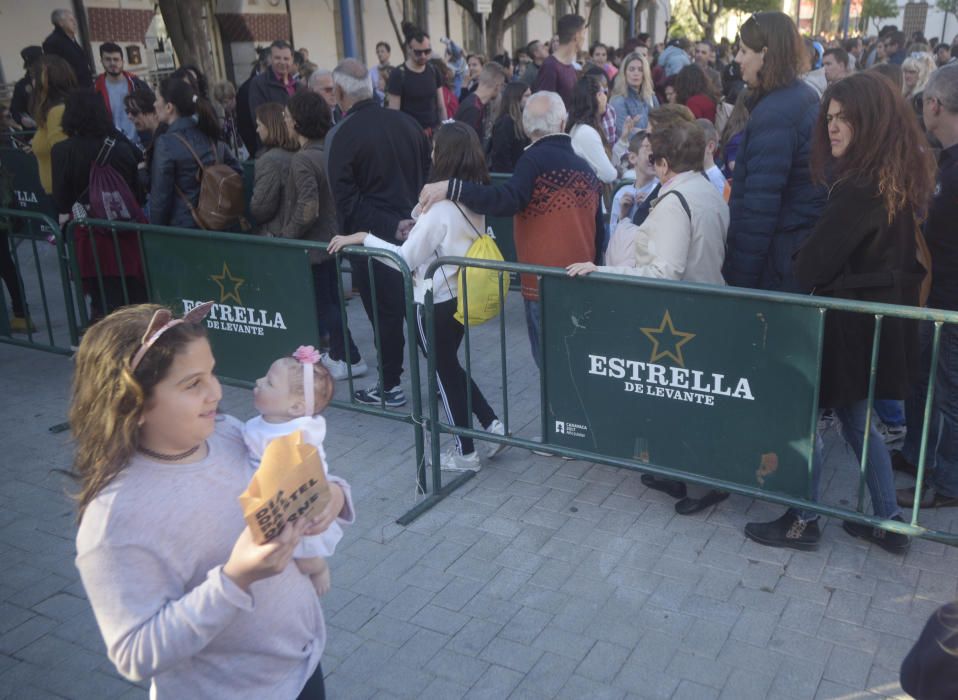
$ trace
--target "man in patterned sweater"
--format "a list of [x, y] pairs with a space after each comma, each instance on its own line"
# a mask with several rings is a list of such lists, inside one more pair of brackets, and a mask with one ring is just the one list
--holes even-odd
[[[603, 235], [603, 223], [600, 202], [600, 184], [588, 163], [573, 152], [569, 135], [564, 133], [567, 112], [560, 96], [553, 92], [543, 91], [534, 94], [529, 100], [523, 113], [523, 127], [532, 142], [518, 161], [512, 177], [500, 185], [485, 185], [456, 179], [428, 184], [422, 190], [420, 201], [424, 209], [444, 199], [460, 202], [475, 212], [491, 216], [514, 216], [514, 234], [518, 260], [522, 263], [558, 267], [584, 260], [598, 261]], [[521, 281], [531, 347], [535, 361], [539, 363], [540, 314], [537, 278], [532, 274], [522, 274]]]

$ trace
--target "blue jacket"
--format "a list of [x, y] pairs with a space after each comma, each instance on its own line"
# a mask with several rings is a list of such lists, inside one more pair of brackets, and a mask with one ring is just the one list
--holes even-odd
[[801, 80], [764, 96], [753, 109], [737, 153], [730, 197], [730, 222], [723, 273], [728, 285], [777, 291], [808, 292], [795, 280], [792, 270], [792, 258], [815, 226], [825, 203], [825, 189], [812, 183], [809, 167], [811, 140], [820, 105], [816, 92]]
[[212, 165], [214, 161], [213, 148], [215, 144], [219, 160], [240, 173], [240, 166], [230, 149], [222, 142], [214, 142], [201, 132], [191, 117], [179, 117], [166, 132], [156, 138], [153, 153], [151, 183], [150, 224], [190, 228], [198, 228], [185, 202], [176, 190], [177, 186], [195, 207], [199, 199], [200, 181], [197, 176], [199, 168], [192, 154], [177, 136], [185, 138], [205, 165]]
[[639, 129], [648, 129], [648, 115], [651, 109], [659, 106], [657, 97], [653, 94], [650, 101], [643, 100], [640, 94], [628, 86], [626, 95], [615, 95], [610, 100], [610, 104], [614, 110], [616, 117], [615, 121], [616, 137], [621, 138], [626, 118], [639, 116], [640, 118], [635, 124], [630, 139]]

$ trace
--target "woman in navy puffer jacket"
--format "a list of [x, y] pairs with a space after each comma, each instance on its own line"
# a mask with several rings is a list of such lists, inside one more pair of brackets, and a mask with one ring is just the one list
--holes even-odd
[[805, 241], [820, 216], [825, 200], [825, 190], [813, 183], [809, 171], [809, 157], [812, 131], [820, 108], [819, 97], [799, 77], [804, 71], [803, 63], [807, 59], [802, 41], [793, 21], [782, 12], [761, 12], [753, 15], [742, 27], [740, 49], [735, 59], [752, 94], [750, 118], [738, 151], [730, 198], [730, 222], [723, 275], [729, 285], [778, 291], [807, 292], [792, 275], [792, 257]]

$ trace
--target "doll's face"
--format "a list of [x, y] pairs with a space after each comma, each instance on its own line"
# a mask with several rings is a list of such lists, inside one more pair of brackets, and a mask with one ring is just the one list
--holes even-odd
[[292, 390], [290, 379], [291, 366], [300, 364], [291, 358], [281, 358], [273, 363], [265, 376], [257, 380], [253, 391], [256, 410], [265, 418], [286, 421], [296, 417], [302, 416], [305, 409], [303, 397]]

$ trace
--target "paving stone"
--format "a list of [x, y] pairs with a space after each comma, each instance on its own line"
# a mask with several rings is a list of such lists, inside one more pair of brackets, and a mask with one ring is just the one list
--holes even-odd
[[610, 683], [618, 674], [630, 653], [629, 649], [603, 641], [598, 641], [582, 661], [576, 668], [576, 674], [603, 683]]
[[580, 634], [575, 634], [548, 624], [533, 641], [532, 646], [555, 655], [559, 655], [573, 662], [573, 667], [582, 661], [594, 645], [596, 640]]
[[832, 594], [825, 612], [825, 616], [858, 625], [862, 625], [871, 602], [871, 597], [840, 590], [835, 590]]
[[456, 578], [432, 598], [432, 604], [451, 610], [458, 611], [462, 609], [482, 588], [481, 584], [477, 582], [465, 579]]
[[553, 615], [533, 608], [524, 607], [500, 629], [499, 636], [528, 646], [536, 639], [553, 617]]
[[731, 629], [728, 625], [707, 621], [700, 621], [689, 630], [682, 641], [682, 649], [696, 655], [715, 659], [728, 640]]
[[480, 654], [480, 658], [491, 663], [523, 673], [527, 673], [544, 653], [540, 650], [527, 645], [517, 643], [497, 636], [490, 642]]
[[29, 619], [0, 636], [0, 654], [13, 654], [46, 634], [56, 627], [57, 622], [47, 617], [36, 616]]
[[621, 700], [626, 695], [623, 690], [616, 689], [584, 677], [573, 674], [566, 682], [556, 697], [562, 700], [581, 700], [586, 697], [592, 700]]
[[462, 654], [451, 650], [443, 649], [438, 652], [424, 668], [440, 677], [453, 681], [468, 688], [472, 687], [486, 671], [489, 667], [489, 663], [480, 660], [472, 655]]
[[689, 653], [681, 653], [675, 655], [666, 670], [670, 674], [686, 680], [712, 687], [717, 691], [723, 687], [731, 670], [730, 666], [721, 661]]
[[714, 688], [687, 680], [682, 680], [675, 692], [672, 696], [672, 700], [709, 700], [719, 698], [719, 691]]
[[737, 668], [732, 670], [720, 696], [720, 700], [765, 700], [769, 697], [769, 691], [774, 679], [774, 674], [762, 669], [753, 668], [748, 670]]
[[807, 635], [814, 635], [818, 629], [825, 612], [826, 606], [822, 604], [794, 598], [789, 600], [781, 616], [779, 623], [783, 628], [803, 633]]
[[776, 628], [780, 623], [780, 617], [774, 614], [752, 609], [744, 609], [731, 630], [731, 637], [735, 639], [755, 646], [764, 647], [769, 641]]
[[836, 645], [832, 650], [825, 669], [824, 678], [855, 689], [865, 689], [869, 673], [873, 664], [873, 654]]
[[770, 697], [779, 698], [793, 698], [797, 700], [814, 700], [818, 688], [821, 681], [825, 664], [794, 657], [786, 657], [782, 661], [771, 688]]
[[447, 635], [454, 635], [471, 619], [468, 615], [448, 610], [429, 604], [424, 607], [410, 619], [413, 624]]

